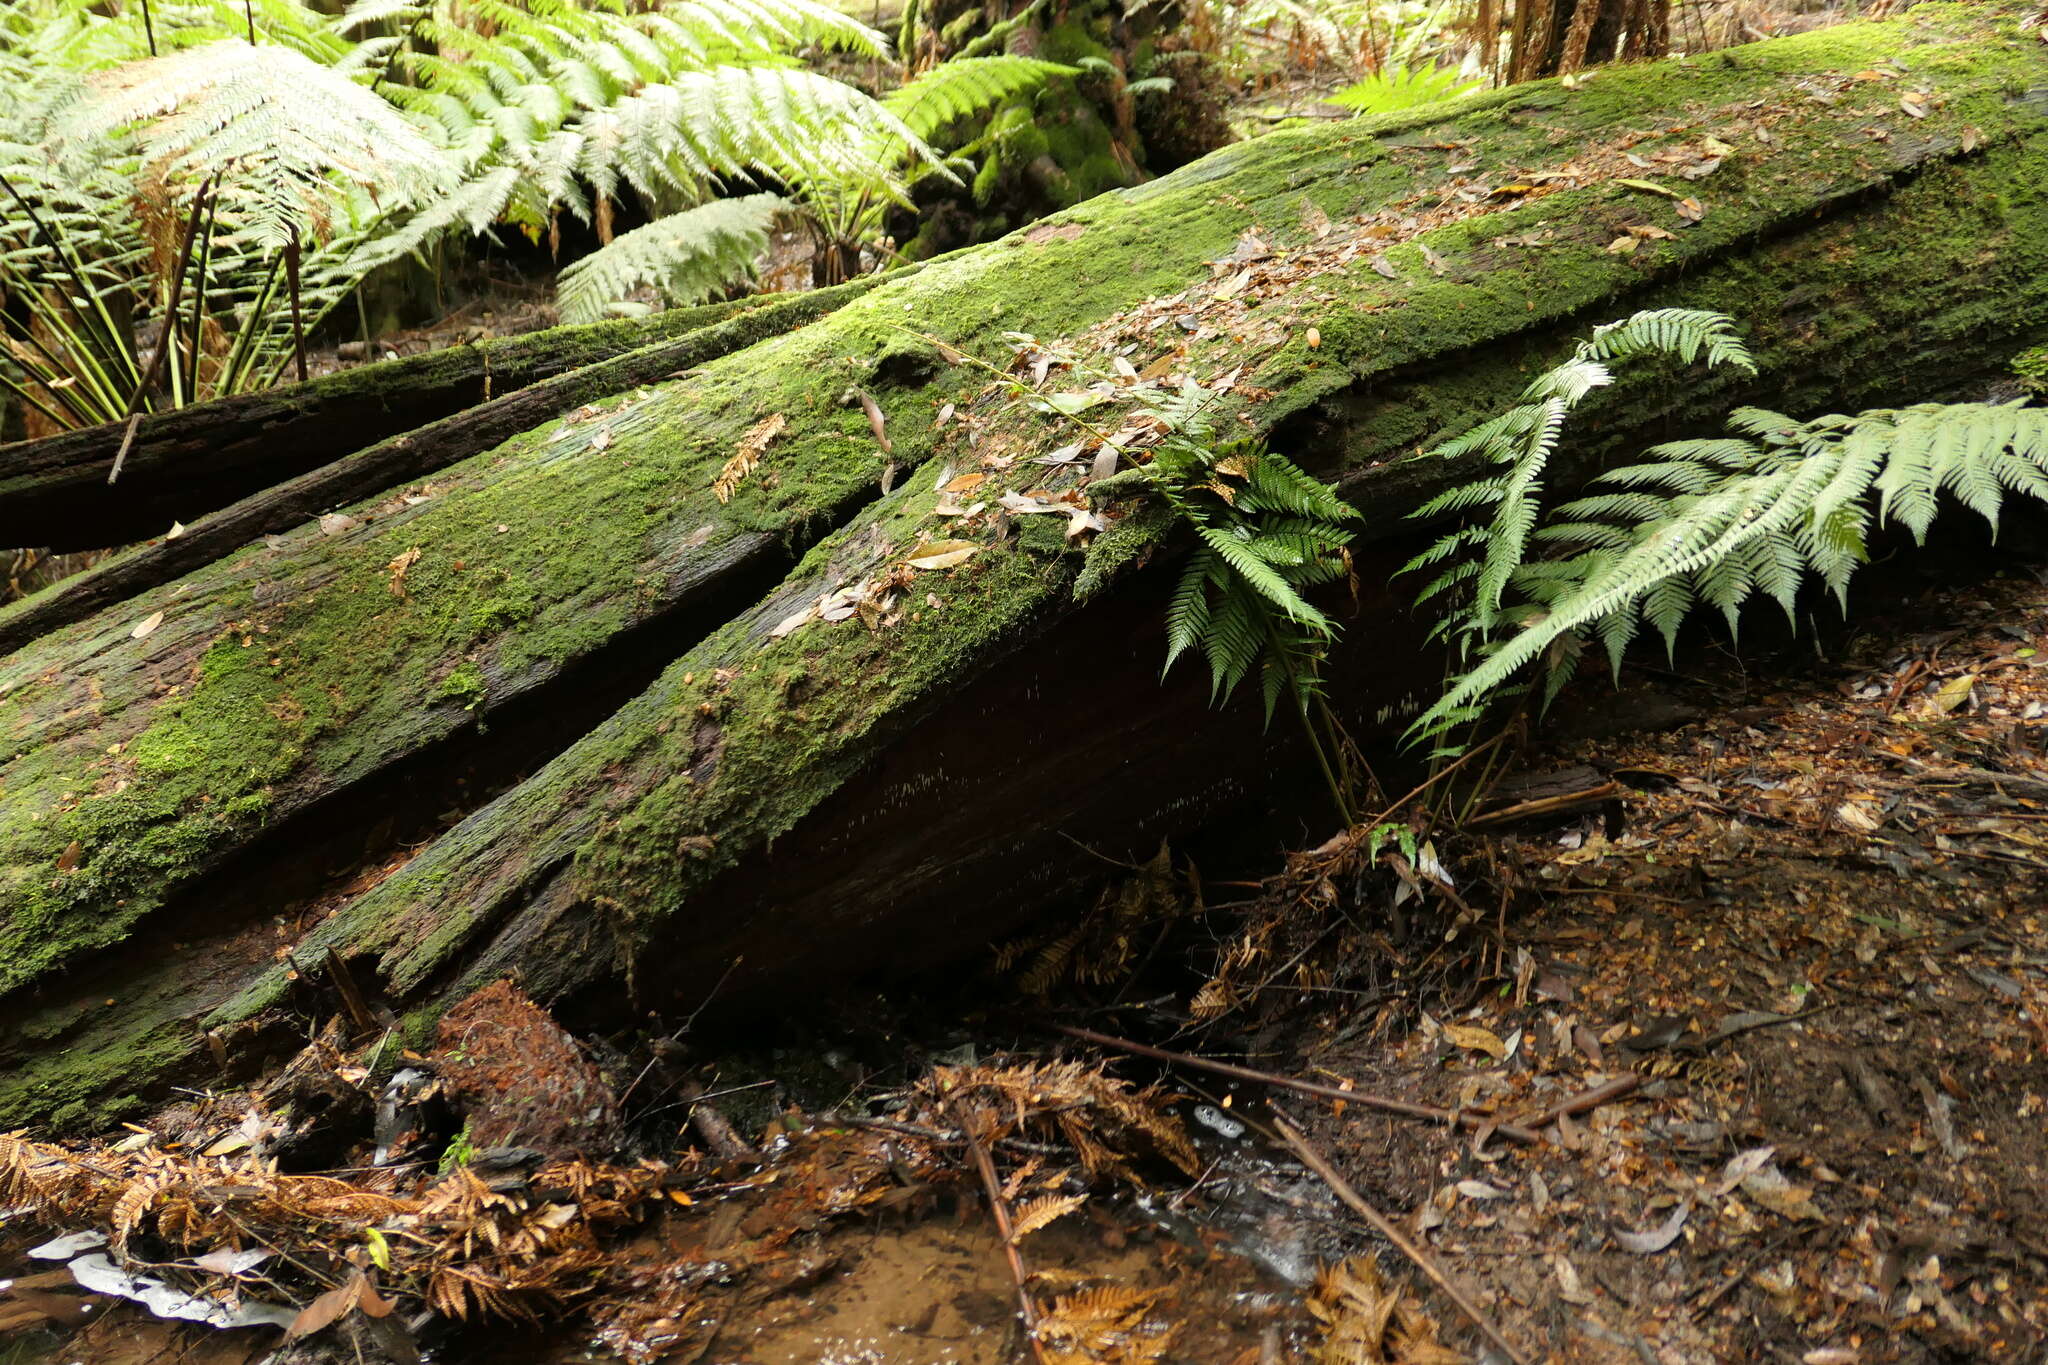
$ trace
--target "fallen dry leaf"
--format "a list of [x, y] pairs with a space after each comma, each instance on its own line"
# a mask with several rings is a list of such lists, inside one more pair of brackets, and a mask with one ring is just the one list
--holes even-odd
[[782, 638], [800, 627], [811, 619], [817, 608], [813, 603], [784, 617], [770, 630], [770, 638]]
[[1480, 1026], [1451, 1024], [1443, 1024], [1442, 1028], [1445, 1036], [1455, 1045], [1463, 1049], [1482, 1052], [1499, 1061], [1507, 1056], [1507, 1046], [1494, 1032]]
[[392, 596], [403, 599], [407, 596], [405, 588], [405, 578], [410, 569], [421, 558], [422, 552], [420, 547], [415, 546], [394, 557], [387, 565], [389, 576], [389, 589]]
[[950, 540], [930, 543], [906, 561], [914, 568], [930, 571], [948, 569], [960, 565], [977, 553], [983, 547], [973, 542]]
[[165, 618], [165, 611], [159, 610], [146, 617], [135, 625], [130, 632], [130, 637], [134, 639], [142, 639], [156, 630], [162, 623]]
[[1744, 1179], [1769, 1164], [1777, 1148], [1767, 1145], [1746, 1150], [1728, 1161], [1724, 1167], [1720, 1180], [1712, 1190], [1713, 1197], [1725, 1196], [1741, 1185]]
[[1646, 1232], [1614, 1230], [1610, 1234], [1616, 1243], [1624, 1249], [1639, 1255], [1652, 1255], [1667, 1249], [1677, 1240], [1690, 1212], [1691, 1203], [1681, 1203], [1662, 1224]]
[[1957, 710], [1968, 702], [1978, 678], [1974, 673], [1950, 679], [1943, 685], [1935, 697], [1934, 704], [1939, 713], [1948, 714]]
[[886, 419], [876, 402], [865, 390], [858, 392], [859, 401], [867, 418], [876, 441], [883, 454], [893, 454], [893, 445], [886, 433]]

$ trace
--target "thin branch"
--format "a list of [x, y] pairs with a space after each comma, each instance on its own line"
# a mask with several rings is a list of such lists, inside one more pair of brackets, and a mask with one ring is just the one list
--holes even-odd
[[1007, 1204], [1002, 1194], [1001, 1184], [986, 1146], [974, 1129], [968, 1115], [956, 1109], [954, 1117], [960, 1125], [985, 1188], [995, 1223], [1017, 1291], [1025, 1334], [1038, 1365], [1047, 1365], [1044, 1349], [1037, 1335], [1038, 1313], [1028, 1287], [1028, 1278], [1015, 1238]]
[[290, 301], [293, 349], [298, 382], [306, 382], [308, 375], [302, 319], [300, 287], [300, 269], [301, 247], [297, 228], [294, 224], [284, 255]]
[[177, 325], [179, 304], [186, 273], [190, 263], [201, 216], [206, 211], [215, 177], [209, 177], [197, 190], [191, 215], [187, 221], [167, 301], [162, 328], [149, 364], [139, 378], [128, 404], [127, 429], [108, 476], [109, 486], [117, 480], [138, 429], [146, 394], [177, 345]]
[[193, 314], [188, 351], [189, 386], [193, 401], [199, 398], [201, 354], [207, 292], [207, 283], [217, 222], [217, 197], [207, 203], [207, 223], [201, 239], [194, 280]]
[[140, 0], [140, 5], [145, 31], [148, 48], [151, 56], [155, 58], [158, 54], [149, 0]]
[[1073, 1026], [1051, 1025], [1053, 1029], [1076, 1039], [1174, 1064], [1388, 1113], [1455, 1125], [1476, 1132], [1488, 1130], [1521, 1143], [1539, 1144], [1545, 1141], [1540, 1133], [1528, 1127], [1494, 1120], [1465, 1110], [1456, 1111], [1354, 1091], [1185, 1054], [1176, 1053]]
[[1442, 1291], [1488, 1340], [1518, 1365], [1530, 1365], [1530, 1358], [1516, 1348], [1419, 1245], [1407, 1236], [1396, 1224], [1377, 1211], [1309, 1144], [1303, 1133], [1275, 1108], [1274, 1126], [1285, 1143], [1312, 1172], [1325, 1181], [1338, 1198], [1402, 1253]]
[[1564, 1117], [1584, 1113], [1632, 1093], [1641, 1085], [1641, 1076], [1629, 1073], [1568, 1098], [1526, 1121], [1526, 1126], [1539, 1130], [1547, 1127]]

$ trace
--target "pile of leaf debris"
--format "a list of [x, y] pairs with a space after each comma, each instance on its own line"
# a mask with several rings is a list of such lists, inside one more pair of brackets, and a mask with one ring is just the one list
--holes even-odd
[[[425, 1348], [492, 1355], [463, 1324], [575, 1322], [569, 1338], [635, 1363], [698, 1359], [728, 1320], [817, 1281], [836, 1264], [815, 1235], [837, 1221], [928, 1201], [950, 1185], [993, 1202], [1041, 1357], [1053, 1365], [1159, 1360], [1174, 1327], [1151, 1312], [1158, 1293], [1081, 1276], [1025, 1284], [1016, 1246], [1085, 1205], [1096, 1187], [1146, 1188], [1149, 1170], [1195, 1176], [1200, 1159], [1162, 1091], [1114, 1079], [1079, 1061], [938, 1066], [888, 1099], [889, 1115], [779, 1114], [755, 1149], [707, 1104], [695, 1119], [720, 1140], [627, 1162], [598, 1159], [621, 1146], [618, 1099], [585, 1050], [514, 986], [500, 981], [448, 1015], [429, 1056], [393, 1051], [388, 1038], [350, 1038], [338, 1016], [281, 1073], [253, 1092], [202, 1096], [102, 1144], [71, 1145], [0, 1136], [0, 1227], [34, 1224], [47, 1238], [25, 1248], [28, 1271], [0, 1280], [0, 1331], [89, 1322], [107, 1301], [129, 1299], [160, 1319], [218, 1328], [282, 1328], [298, 1359], [416, 1361]], [[336, 1169], [294, 1172], [286, 1163], [312, 1140], [335, 1152], [336, 1128], [354, 1125], [354, 1140]]]
[[2048, 585], [2028, 574], [1936, 590], [1863, 624], [1828, 662], [1750, 676], [1732, 654], [1673, 670], [1641, 669], [1621, 696], [1586, 690], [1561, 703], [1579, 733], [1531, 756], [1532, 767], [1574, 774], [1589, 800], [1575, 813], [1505, 820], [1485, 850], [1490, 896], [1462, 954], [1439, 945], [1383, 960], [1374, 972], [1333, 970], [1343, 953], [1290, 965], [1281, 949], [1332, 923], [1329, 910], [1271, 934], [1254, 966], [1317, 1002], [1315, 1023], [1254, 1038], [1250, 1061], [1339, 1086], [1503, 1119], [1619, 1075], [1639, 1078], [1627, 1102], [1549, 1127], [1540, 1145], [1470, 1138], [1461, 1144], [1362, 1108], [1308, 1126], [1369, 1195], [1386, 1200], [1534, 1357], [1574, 1361], [1779, 1359], [1811, 1365], [2036, 1358], [2048, 1336], [2048, 707]]

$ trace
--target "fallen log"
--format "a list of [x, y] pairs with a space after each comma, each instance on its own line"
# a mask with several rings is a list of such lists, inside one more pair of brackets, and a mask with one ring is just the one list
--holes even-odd
[[0, 544], [45, 546], [60, 551], [95, 549], [140, 541], [380, 440], [609, 357], [676, 338], [759, 305], [759, 299], [743, 300], [483, 341], [355, 368], [314, 380], [143, 416], [116, 481], [109, 481], [128, 423], [109, 423], [38, 440], [0, 445]]
[[[98, 610], [198, 569], [265, 535], [283, 531], [366, 496], [429, 475], [582, 406], [666, 378], [815, 319], [873, 287], [883, 277], [870, 277], [843, 285], [764, 302], [756, 299], [745, 311], [720, 308], [721, 315], [677, 335], [607, 359], [598, 359], [382, 440], [256, 491], [166, 536], [113, 555], [18, 602], [0, 608], [0, 653], [10, 652]], [[274, 473], [287, 474], [299, 461], [277, 462]]]
[[[1406, 509], [1462, 472], [1410, 452], [1500, 406], [1587, 325], [1655, 303], [1721, 308], [1749, 327], [1758, 379], [1673, 372], [1621, 385], [1589, 408], [1573, 456], [1586, 467], [1755, 398], [1801, 412], [1926, 396], [1983, 378], [2048, 329], [2048, 217], [2038, 212], [2048, 142], [2039, 44], [2007, 43], [1994, 18], [1944, 9], [1938, 18], [1856, 25], [1691, 62], [1609, 71], [1576, 92], [1542, 84], [1368, 122], [1275, 134], [878, 288], [803, 330], [771, 338], [580, 421], [545, 426], [350, 513], [350, 526], [300, 528], [32, 643], [0, 666], [11, 721], [0, 831], [0, 1121], [103, 1119], [197, 1057], [250, 1066], [294, 985], [274, 967], [279, 852], [470, 761], [554, 758], [305, 933], [281, 926], [302, 963], [337, 954], [367, 993], [421, 1020], [504, 969], [575, 1016], [760, 999], [867, 970], [910, 970], [972, 947], [1075, 886], [1074, 838], [1116, 855], [1269, 791], [1292, 759], [1243, 716], [1205, 720], [1198, 686], [1157, 687], [1160, 518], [1135, 509], [1083, 553], [1033, 519], [977, 525], [965, 563], [924, 573], [908, 563], [921, 538], [948, 537], [938, 471], [984, 473], [976, 497], [1079, 480], [1030, 460], [1071, 438], [946, 358], [955, 351], [1002, 359], [1021, 329], [1083, 357], [1244, 378], [1231, 401], [1365, 508], [1364, 602], [1337, 663], [1339, 695], [1362, 716], [1426, 683], [1412, 623], [1384, 585]], [[1738, 149], [1676, 201], [1642, 189], [1645, 162], [1698, 167], [1707, 135]], [[653, 682], [580, 739], [518, 718], [582, 712], [594, 690], [635, 688]], [[1931, 74], [1925, 118], [1902, 113], [1892, 81], [1857, 77], [1892, 58]], [[806, 615], [822, 596], [887, 581], [898, 600], [837, 622]], [[777, 584], [754, 584], [826, 524], [840, 525]]]

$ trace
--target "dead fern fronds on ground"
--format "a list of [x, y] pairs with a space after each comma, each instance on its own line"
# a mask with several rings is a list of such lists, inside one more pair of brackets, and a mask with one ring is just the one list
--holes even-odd
[[975, 1135], [986, 1145], [1010, 1138], [1063, 1141], [1072, 1147], [1089, 1175], [1109, 1175], [1143, 1187], [1133, 1161], [1149, 1156], [1164, 1158], [1191, 1177], [1203, 1166], [1183, 1126], [1165, 1109], [1170, 1097], [1160, 1086], [1137, 1087], [1079, 1061], [935, 1068], [918, 1092], [936, 1107], [957, 1113], [980, 1130]]
[[1324, 1267], [1307, 1302], [1322, 1334], [1312, 1356], [1318, 1365], [1463, 1365], [1466, 1357], [1440, 1343], [1438, 1325], [1403, 1284], [1389, 1281], [1369, 1254]]
[[1160, 1292], [1119, 1285], [1101, 1285], [1058, 1296], [1050, 1309], [1040, 1320], [1037, 1332], [1048, 1365], [1146, 1365], [1163, 1359], [1177, 1337], [1177, 1328], [1153, 1315]]
[[487, 1182], [464, 1166], [410, 1194], [379, 1193], [335, 1176], [279, 1173], [273, 1161], [252, 1152], [237, 1159], [143, 1149], [79, 1150], [0, 1134], [0, 1204], [20, 1206], [50, 1226], [108, 1232], [113, 1255], [150, 1260], [155, 1274], [176, 1274], [193, 1294], [221, 1299], [237, 1291], [235, 1277], [176, 1262], [224, 1249], [268, 1249], [324, 1289], [353, 1269], [376, 1268], [385, 1286], [418, 1296], [451, 1318], [490, 1317], [533, 1321], [598, 1289], [611, 1262], [598, 1236], [631, 1224], [662, 1194], [675, 1175], [664, 1163], [602, 1167], [572, 1160], [541, 1166], [528, 1177]]
[[1185, 880], [1176, 868], [1170, 848], [1162, 842], [1158, 853], [1129, 876], [1105, 889], [1093, 908], [1074, 927], [1052, 935], [1024, 938], [1004, 945], [997, 957], [998, 971], [1016, 971], [1016, 987], [1027, 995], [1044, 997], [1064, 983], [1099, 986], [1121, 984], [1137, 971], [1171, 921], [1202, 910], [1199, 879], [1190, 866]]

